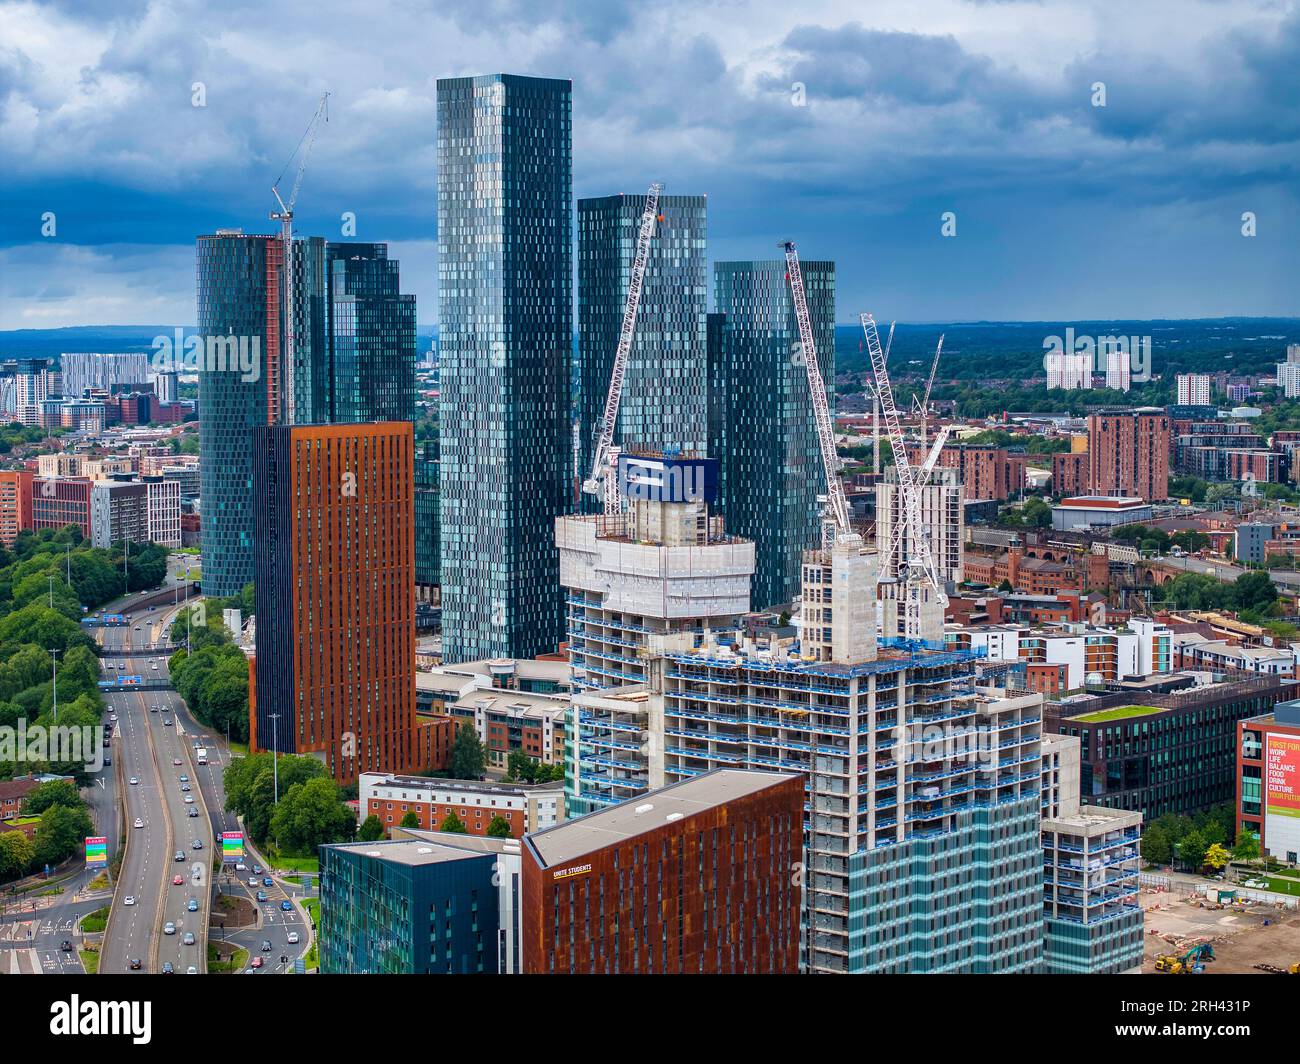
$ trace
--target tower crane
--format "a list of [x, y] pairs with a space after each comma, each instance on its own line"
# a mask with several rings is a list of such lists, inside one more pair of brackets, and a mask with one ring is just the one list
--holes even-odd
[[[917, 471], [916, 479], [918, 490], [928, 484], [930, 476], [952, 431], [952, 426], [944, 425], [940, 430], [926, 458]], [[894, 556], [899, 554], [905, 523], [901, 520], [892, 524], [890, 539], [879, 559], [879, 569], [882, 574], [887, 571]]]
[[[932, 594], [935, 602], [941, 606], [946, 605], [947, 600], [928, 541], [928, 533], [922, 521], [917, 474], [908, 459], [884, 353], [881, 346], [875, 321], [871, 314], [863, 313], [861, 320], [899, 481], [901, 523], [907, 523], [909, 555], [905, 560], [906, 580], [906, 612], [905, 632], [910, 639], [919, 636], [921, 629], [921, 602]], [[941, 446], [931, 453], [936, 461]]]
[[[283, 248], [283, 266], [285, 279], [283, 336], [284, 342], [279, 365], [283, 366], [283, 386], [287, 419], [292, 423], [295, 408], [294, 387], [294, 361], [296, 342], [295, 309], [296, 287], [296, 271], [294, 263], [292, 236], [294, 209], [309, 157], [321, 119], [328, 122], [328, 100], [330, 93], [325, 91], [305, 132], [271, 188], [280, 210], [271, 212], [270, 219], [281, 223], [281, 237]], [[280, 194], [279, 186], [293, 161], [301, 153], [300, 161], [287, 204]], [[270, 417], [276, 417], [279, 412], [270, 412]]]
[[618, 343], [615, 354], [606, 404], [596, 432], [591, 475], [583, 482], [582, 489], [587, 494], [603, 496], [603, 507], [606, 514], [618, 513], [622, 507], [610, 474], [610, 460], [622, 389], [635, 329], [644, 277], [648, 261], [650, 242], [654, 234], [662, 183], [654, 182], [649, 187], [640, 224]]
[[786, 266], [786, 278], [790, 286], [812, 405], [827, 487], [823, 532], [825, 546], [832, 541], [846, 542], [856, 535], [851, 528], [848, 504], [839, 474], [840, 463], [836, 450], [832, 420], [820, 369], [798, 254], [794, 242], [785, 240], [779, 245], [784, 251]]
[[[924, 446], [927, 442], [929, 407], [931, 391], [933, 386], [944, 340], [944, 333], [939, 338], [926, 385], [923, 398], [918, 400], [913, 394], [913, 409], [920, 414], [921, 441]], [[886, 359], [888, 356], [888, 347], [886, 347]], [[893, 329], [891, 324], [891, 339]]]

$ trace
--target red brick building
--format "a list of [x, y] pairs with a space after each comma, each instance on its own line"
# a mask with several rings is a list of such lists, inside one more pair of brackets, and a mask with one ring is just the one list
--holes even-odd
[[510, 828], [511, 836], [518, 839], [528, 832], [543, 830], [565, 819], [564, 786], [562, 781], [546, 784], [511, 783], [492, 781], [473, 781], [392, 775], [384, 773], [362, 773], [358, 779], [360, 820], [374, 814], [387, 831], [399, 826], [408, 814], [414, 814], [420, 829], [438, 831], [449, 814], [455, 814], [470, 835], [486, 836], [494, 818], [500, 816]]
[[801, 774], [719, 769], [525, 837], [522, 849], [522, 969], [525, 973], [608, 974], [792, 974], [798, 972], [800, 922], [804, 780]]
[[1088, 489], [1090, 493], [1138, 497], [1149, 502], [1168, 498], [1170, 420], [1166, 412], [1158, 407], [1104, 411], [1088, 417]]
[[[1027, 462], [1026, 455], [990, 444], [966, 444], [955, 443], [944, 446], [937, 463], [939, 467], [957, 469], [963, 486], [963, 497], [967, 500], [993, 500], [1002, 502], [1025, 491]], [[909, 460], [918, 465], [924, 461], [928, 449], [918, 446], [909, 449]]]
[[1087, 452], [1056, 453], [1052, 457], [1052, 494], [1060, 496], [1067, 496], [1088, 494], [1091, 489], [1088, 482], [1089, 472], [1089, 456]]
[[32, 528], [38, 530], [46, 528], [60, 529], [68, 525], [76, 525], [87, 540], [91, 539], [91, 502], [92, 480], [81, 477], [34, 477], [33, 481], [32, 498]]
[[33, 516], [32, 512], [33, 474], [24, 470], [0, 471], [0, 544], [6, 547], [12, 547], [20, 531], [32, 528]]

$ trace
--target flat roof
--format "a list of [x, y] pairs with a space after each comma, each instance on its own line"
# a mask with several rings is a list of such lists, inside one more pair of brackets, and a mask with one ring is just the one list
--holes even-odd
[[1143, 705], [1130, 705], [1101, 710], [1070, 717], [1070, 722], [1099, 723], [1164, 712], [1168, 707], [1159, 707]]
[[691, 816], [738, 798], [755, 793], [782, 781], [799, 778], [799, 773], [721, 768], [696, 777], [649, 792], [614, 806], [526, 835], [526, 842], [544, 868], [554, 867], [658, 827], [669, 821]]
[[324, 848], [354, 852], [360, 851], [368, 857], [406, 866], [417, 867], [473, 858], [478, 855], [464, 848], [442, 845], [419, 839], [403, 839], [397, 840], [340, 844], [331, 845]]
[[411, 776], [379, 772], [362, 772], [358, 778], [367, 777], [370, 785], [380, 787], [403, 787], [415, 790], [429, 789], [523, 795], [535, 792], [562, 789], [563, 784], [559, 781], [543, 783], [508, 782], [489, 780], [464, 780], [442, 777]]
[[1148, 504], [1142, 498], [1092, 495], [1063, 498], [1056, 508], [1118, 509], [1127, 509], [1145, 506]]

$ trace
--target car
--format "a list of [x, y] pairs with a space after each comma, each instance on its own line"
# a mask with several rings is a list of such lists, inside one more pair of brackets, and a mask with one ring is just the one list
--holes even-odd
[[103, 766], [108, 767], [112, 767], [112, 762], [111, 757], [105, 756], [102, 760]]
[[126, 666], [125, 663], [119, 663], [116, 668], [120, 671], [125, 671]]
[[182, 862], [186, 860], [184, 852], [179, 850], [174, 852], [174, 862]]
[[158, 707], [151, 704], [149, 711], [151, 713], [158, 713]]
[[247, 871], [247, 865], [242, 861], [238, 861], [235, 866], [236, 871], [243, 872]]
[[203, 849], [203, 845], [202, 841], [198, 839], [194, 839], [192, 843], [192, 849], [197, 851]]
[[139, 829], [144, 827], [144, 823], [141, 818], [137, 817], [134, 821], [134, 828]]
[[191, 790], [191, 786], [188, 784], [182, 784], [181, 789], [182, 793], [189, 793]]
[[186, 946], [190, 946], [195, 945], [196, 940], [193, 932], [186, 932], [183, 937], [182, 944]]
[[263, 965], [263, 959], [260, 955], [252, 957], [251, 968], [254, 969], [260, 969]]
[[287, 941], [289, 945], [298, 944], [300, 940], [299, 933], [295, 931], [290, 931], [287, 936]]
[[248, 886], [255, 889], [258, 885], [258, 880], [254, 877], [249, 877], [248, 882]]
[[142, 961], [138, 958], [132, 958], [129, 963], [129, 968], [132, 970], [141, 970], [142, 966]]
[[258, 864], [253, 864], [253, 871], [255, 875], [262, 875], [264, 869]]
[[260, 948], [262, 953], [271, 952], [273, 948], [272, 943], [268, 940], [262, 940], [261, 946]]
[[111, 713], [109, 719], [110, 721], [114, 723], [118, 721], [118, 715], [115, 713]]
[[191, 805], [186, 811], [188, 817], [194, 818], [199, 816], [198, 810]]
[[183, 885], [184, 881], [184, 877], [179, 874], [173, 876], [172, 881], [173, 885]]
[[133, 786], [138, 785], [139, 781], [137, 777], [133, 776], [129, 778], [129, 784]]
[[263, 903], [267, 901], [268, 897], [265, 891], [259, 890], [256, 895], [257, 902]]
[[163, 961], [162, 971], [163, 975], [171, 975], [176, 969], [172, 967], [172, 961]]
[[137, 624], [134, 628], [134, 631], [141, 631], [141, 626]]
[[151, 665], [151, 669], [154, 671], [157, 671], [158, 667], [156, 663]]
[[60, 950], [64, 952], [72, 952], [73, 946], [70, 940], [64, 939], [60, 945]]
[[293, 911], [293, 905], [291, 901], [287, 899], [283, 899], [280, 906], [282, 911], [291, 912]]
[[174, 935], [176, 932], [176, 927], [174, 923], [169, 921], [164, 924], [163, 931], [163, 935]]
[[127, 906], [134, 906], [136, 903], [135, 897], [128, 895], [123, 899], [123, 904]]
[[162, 720], [162, 724], [165, 726], [172, 726], [172, 719], [168, 717], [164, 717]]
[[265, 876], [262, 881], [263, 885], [266, 887], [270, 887], [274, 885], [271, 876]]
[[172, 762], [173, 766], [180, 766], [182, 763], [181, 759], [175, 757]]
[[192, 794], [185, 794], [184, 799], [185, 804], [191, 804], [194, 802], [194, 798]]
[[197, 899], [193, 897], [190, 897], [187, 903], [187, 911], [192, 912], [197, 912], [199, 908], [199, 904]]
[[198, 974], [198, 970], [196, 966], [191, 965], [187, 969], [187, 974]]
[[180, 783], [189, 783], [190, 780], [187, 774], [181, 774], [178, 778]]

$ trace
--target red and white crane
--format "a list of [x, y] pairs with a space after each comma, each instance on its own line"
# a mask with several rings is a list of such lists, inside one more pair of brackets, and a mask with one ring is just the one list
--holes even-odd
[[851, 528], [848, 504], [839, 474], [840, 464], [836, 449], [833, 426], [824, 383], [820, 369], [798, 254], [794, 242], [786, 241], [781, 244], [785, 255], [787, 280], [790, 286], [800, 339], [800, 353], [804, 362], [826, 482], [826, 506], [824, 530], [824, 541], [844, 541], [856, 535]]
[[662, 183], [655, 182], [650, 185], [640, 223], [621, 328], [603, 415], [597, 429], [590, 477], [583, 482], [582, 489], [587, 494], [603, 496], [604, 513], [620, 513], [621, 503], [610, 468], [622, 389], [634, 335], [644, 277], [648, 261], [650, 243], [654, 234]]
[[[287, 421], [292, 422], [295, 414], [294, 375], [296, 336], [295, 318], [296, 278], [293, 250], [293, 228], [294, 208], [321, 117], [328, 123], [328, 99], [331, 93], [325, 92], [305, 132], [271, 189], [280, 209], [269, 214], [270, 220], [281, 221], [281, 238], [283, 246], [283, 265], [285, 281], [283, 323], [284, 344], [280, 359], [282, 386], [285, 406], [284, 415]], [[279, 183], [301, 150], [301, 157], [287, 205], [279, 191]], [[280, 415], [278, 410], [270, 415], [276, 418]]]

